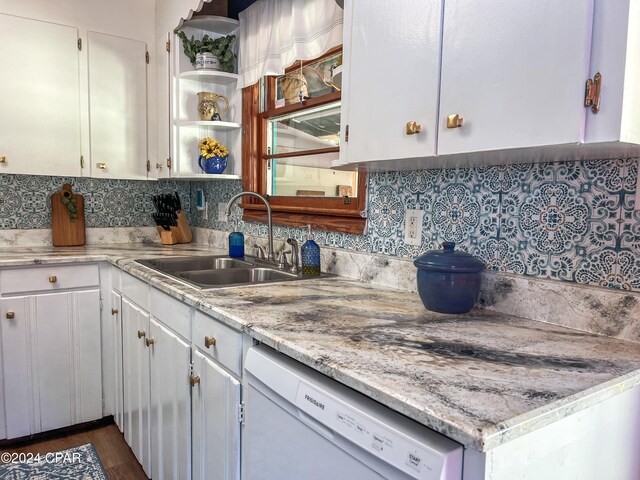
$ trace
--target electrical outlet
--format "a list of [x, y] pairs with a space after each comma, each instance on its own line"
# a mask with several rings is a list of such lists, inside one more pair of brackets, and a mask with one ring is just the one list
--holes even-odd
[[423, 210], [415, 209], [407, 209], [405, 213], [405, 224], [404, 243], [408, 245], [420, 246], [422, 241], [422, 228], [424, 212]]
[[218, 221], [224, 222], [228, 222], [228, 218], [226, 214], [226, 203], [218, 203]]

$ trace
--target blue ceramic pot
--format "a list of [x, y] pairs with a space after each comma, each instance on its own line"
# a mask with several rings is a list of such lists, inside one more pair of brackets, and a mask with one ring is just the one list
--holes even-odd
[[224, 156], [225, 157], [215, 156], [207, 159], [200, 155], [198, 161], [200, 167], [205, 173], [212, 174], [221, 174], [225, 169], [227, 165], [228, 155]]
[[485, 265], [478, 258], [465, 252], [454, 251], [455, 243], [451, 242], [443, 242], [443, 250], [429, 251], [415, 260], [414, 265], [418, 268], [417, 277], [417, 286], [420, 297], [425, 307], [430, 310], [442, 313], [460, 314], [470, 311], [478, 299], [481, 282], [481, 273]]

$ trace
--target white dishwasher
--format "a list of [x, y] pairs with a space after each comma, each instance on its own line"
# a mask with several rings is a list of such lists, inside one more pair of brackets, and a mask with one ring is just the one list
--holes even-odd
[[317, 372], [263, 345], [249, 348], [246, 360], [247, 390], [242, 452], [242, 479], [247, 480], [352, 480], [381, 479], [460, 480], [462, 476], [463, 446], [401, 415]]

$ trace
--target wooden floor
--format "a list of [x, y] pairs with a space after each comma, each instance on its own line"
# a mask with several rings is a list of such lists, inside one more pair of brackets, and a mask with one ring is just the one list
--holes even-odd
[[56, 438], [51, 438], [26, 444], [22, 443], [18, 448], [12, 448], [0, 449], [0, 452], [37, 453], [43, 454], [63, 450], [88, 443], [92, 443], [97, 452], [109, 478], [113, 480], [125, 479], [130, 480], [147, 480], [147, 477], [115, 424], [109, 424], [78, 433], [69, 434]]

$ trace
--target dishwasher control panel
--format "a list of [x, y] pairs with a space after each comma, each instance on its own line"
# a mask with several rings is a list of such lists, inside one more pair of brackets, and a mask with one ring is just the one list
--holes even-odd
[[299, 380], [295, 402], [296, 407], [328, 428], [412, 477], [421, 480], [431, 480], [448, 478], [446, 471], [448, 455], [460, 456], [461, 447], [435, 432], [426, 431], [433, 434], [434, 439], [425, 439], [430, 443], [420, 442], [385, 424], [384, 420], [372, 417], [371, 415], [304, 381]]

